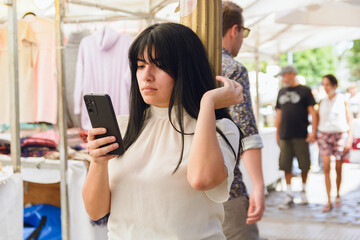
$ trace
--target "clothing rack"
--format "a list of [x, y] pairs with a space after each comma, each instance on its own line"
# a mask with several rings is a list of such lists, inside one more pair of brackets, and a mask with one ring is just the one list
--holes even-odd
[[61, 223], [62, 239], [67, 240], [69, 239], [69, 213], [67, 185], [67, 158], [68, 154], [67, 149], [67, 122], [66, 103], [65, 82], [63, 72], [63, 39], [62, 22], [65, 12], [64, 0], [55, 0], [55, 10], [56, 54], [57, 78], [58, 106], [58, 118], [59, 140], [60, 164], [60, 178], [61, 176], [60, 187], [61, 211]]
[[[21, 167], [25, 167], [41, 169], [59, 169], [60, 171], [60, 162], [55, 160], [47, 161], [45, 160], [48, 160], [42, 157], [21, 157]], [[11, 163], [11, 157], [6, 155], [0, 155], [0, 162], [4, 163], [4, 165], [10, 165]]]
[[[68, 24], [88, 23], [97, 22], [107, 22], [112, 21], [131, 20], [140, 20], [144, 19], [143, 17], [133, 16], [128, 16], [120, 15], [116, 14], [118, 15], [112, 15], [94, 16], [90, 16], [70, 17], [64, 17], [63, 22], [63, 23]], [[150, 18], [154, 21], [159, 22], [166, 22], [170, 20], [159, 18]]]
[[127, 14], [131, 16], [135, 16], [143, 18], [143, 19], [155, 14], [168, 4], [176, 2], [180, 2], [177, 0], [164, 0], [160, 2], [154, 6], [151, 6], [151, 2], [150, 0], [148, 4], [149, 6], [149, 11], [147, 12], [135, 12], [116, 7], [104, 5], [104, 4], [93, 3], [91, 2], [80, 0], [66, 0], [67, 4], [68, 3], [85, 6], [98, 8], [102, 10], [108, 10]]
[[[69, 240], [69, 215], [67, 185], [66, 173], [67, 171], [67, 133], [65, 92], [65, 82], [63, 78], [63, 34], [62, 27], [63, 23], [72, 23], [102, 21], [110, 21], [126, 19], [143, 19], [147, 20], [148, 24], [152, 24], [154, 20], [159, 21], [164, 21], [164, 19], [154, 18], [155, 14], [170, 3], [178, 2], [178, 0], [163, 0], [152, 7], [151, 0], [147, 0], [146, 8], [148, 12], [134, 12], [123, 9], [81, 0], [55, 0], [56, 49], [57, 69], [58, 95], [58, 118], [60, 162], [35, 164], [35, 167], [52, 168], [58, 168], [60, 164], [60, 172], [61, 180], [60, 184], [61, 198], [61, 220], [62, 240]], [[19, 113], [18, 74], [17, 17], [17, 13], [16, 6], [17, 0], [4, 0], [4, 4], [8, 7], [9, 66], [10, 88], [11, 118], [11, 161], [13, 168], [15, 174], [20, 174], [22, 164], [33, 167], [35, 163], [30, 163], [25, 158], [21, 158]], [[65, 7], [65, 3], [98, 8], [102, 10], [108, 10], [123, 14], [101, 17], [66, 17]], [[186, 20], [190, 28], [199, 25], [201, 21], [200, 15], [206, 13], [199, 11], [200, 7], [193, 15], [193, 19], [187, 19], [187, 16], [180, 18]], [[221, 0], [198, 0], [198, 4], [205, 8], [216, 5], [216, 13], [221, 5]], [[205, 34], [206, 38], [201, 40], [205, 41], [209, 41], [216, 36]], [[203, 25], [209, 25], [208, 20]], [[202, 29], [206, 32], [210, 29]], [[192, 29], [197, 33], [196, 29]]]
[[102, 10], [108, 10], [123, 13], [127, 14], [131, 16], [135, 16], [144, 18], [144, 16], [148, 15], [147, 13], [143, 12], [134, 12], [130, 11], [115, 7], [108, 6], [103, 4], [93, 3], [81, 0], [66, 0], [67, 4], [68, 3], [85, 6], [98, 8]]
[[155, 10], [160, 10], [160, 7], [175, 1], [163, 1], [152, 9], [148, 14], [140, 12], [133, 12], [118, 8], [77, 0], [66, 0], [67, 3], [93, 7], [119, 12], [126, 15], [121, 15], [92, 18], [69, 18], [64, 21], [65, 11], [65, 0], [55, 0], [55, 12], [56, 44], [57, 73], [58, 91], [58, 114], [59, 140], [60, 162], [56, 161], [45, 161], [45, 159], [35, 162], [31, 161], [26, 158], [21, 158], [20, 139], [19, 107], [18, 64], [17, 27], [17, 17], [16, 0], [5, 0], [5, 4], [8, 8], [9, 50], [10, 102], [12, 107], [11, 112], [11, 158], [6, 156], [1, 157], [0, 160], [6, 162], [11, 162], [15, 174], [20, 174], [22, 166], [49, 169], [59, 169], [61, 178], [60, 184], [61, 206], [61, 218], [62, 240], [69, 240], [69, 214], [67, 184], [66, 174], [67, 170], [67, 131], [66, 116], [65, 88], [63, 76], [63, 42], [62, 35], [63, 37], [62, 23], [72, 23], [102, 21], [111, 21], [125, 19], [129, 20], [146, 19], [152, 19]]

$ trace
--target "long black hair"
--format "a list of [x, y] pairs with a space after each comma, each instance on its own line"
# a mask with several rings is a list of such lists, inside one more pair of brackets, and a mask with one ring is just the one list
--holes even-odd
[[[192, 133], [184, 133], [183, 118], [184, 110], [192, 117], [197, 119], [199, 114], [201, 98], [205, 92], [215, 88], [215, 78], [204, 48], [201, 41], [195, 33], [189, 28], [179, 24], [173, 23], [154, 24], [144, 30], [134, 41], [129, 50], [129, 60], [131, 72], [130, 105], [130, 112], [129, 121], [124, 139], [125, 149], [127, 149], [134, 143], [141, 133], [145, 117], [146, 109], [150, 106], [144, 102], [139, 89], [136, 73], [138, 66], [138, 60], [144, 60], [144, 55], [146, 50], [148, 60], [167, 73], [174, 79], [174, 86], [169, 103], [168, 112], [169, 119], [175, 130], [181, 134], [182, 142], [181, 156], [174, 172], [179, 168], [183, 157], [184, 145], [184, 136]], [[226, 109], [215, 109], [216, 119], [231, 118]], [[176, 120], [178, 121], [180, 129], [176, 129], [172, 122], [171, 115], [172, 108], [176, 108]], [[221, 135], [234, 152], [236, 158], [236, 153], [223, 133], [217, 128], [217, 132]]]

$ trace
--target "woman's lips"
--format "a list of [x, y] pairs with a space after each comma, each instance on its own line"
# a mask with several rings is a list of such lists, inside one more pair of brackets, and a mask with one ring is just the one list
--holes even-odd
[[157, 89], [147, 86], [145, 87], [143, 87], [142, 90], [144, 93], [150, 93], [156, 91]]

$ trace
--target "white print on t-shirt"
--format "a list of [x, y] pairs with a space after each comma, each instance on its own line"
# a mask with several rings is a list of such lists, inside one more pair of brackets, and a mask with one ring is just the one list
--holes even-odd
[[295, 104], [298, 103], [300, 100], [300, 95], [296, 92], [291, 91], [290, 93], [289, 91], [287, 92], [281, 96], [280, 95], [279, 102], [282, 105], [288, 102], [292, 102], [290, 103]]

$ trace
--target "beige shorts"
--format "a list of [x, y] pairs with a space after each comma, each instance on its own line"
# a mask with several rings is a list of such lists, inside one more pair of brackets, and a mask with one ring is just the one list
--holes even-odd
[[291, 172], [292, 168], [293, 158], [296, 157], [299, 165], [299, 168], [304, 172], [309, 171], [310, 167], [310, 160], [309, 143], [304, 140], [306, 139], [300, 138], [296, 138], [292, 139], [280, 139], [280, 144], [279, 142], [280, 148], [279, 169], [284, 171], [287, 172]]

